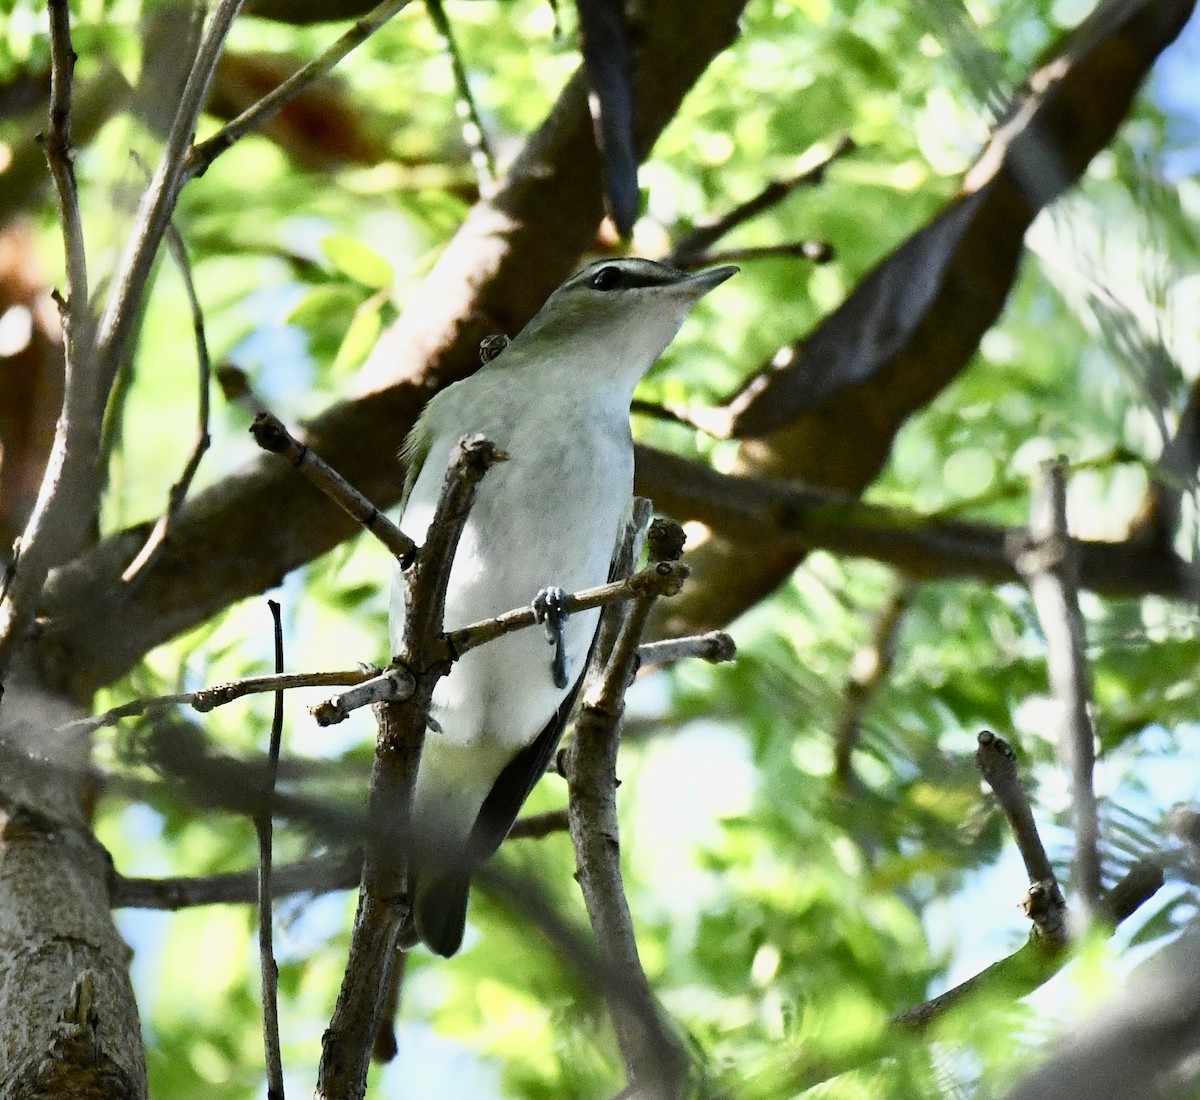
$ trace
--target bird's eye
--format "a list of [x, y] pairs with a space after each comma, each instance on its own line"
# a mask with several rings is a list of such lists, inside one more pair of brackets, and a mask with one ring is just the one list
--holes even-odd
[[621, 271], [616, 266], [604, 266], [592, 277], [591, 284], [593, 289], [604, 291], [615, 289], [621, 282]]

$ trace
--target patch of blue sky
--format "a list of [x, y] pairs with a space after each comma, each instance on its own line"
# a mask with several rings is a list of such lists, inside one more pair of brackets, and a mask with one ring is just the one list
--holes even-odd
[[1169, 180], [1177, 180], [1200, 172], [1200, 15], [1194, 15], [1177, 39], [1161, 56], [1155, 68], [1150, 91], [1152, 99], [1165, 114], [1169, 147], [1164, 158], [1164, 173]]

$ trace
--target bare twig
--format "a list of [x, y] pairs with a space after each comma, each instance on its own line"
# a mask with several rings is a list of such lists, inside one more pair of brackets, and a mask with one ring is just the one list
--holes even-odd
[[72, 83], [76, 57], [71, 38], [68, 0], [50, 0], [51, 78], [48, 131], [42, 137], [42, 144], [55, 185], [66, 256], [66, 327], [84, 335], [83, 323], [88, 319], [88, 282], [85, 241], [74, 168], [75, 151], [72, 135]]
[[194, 63], [186, 81], [157, 169], [140, 203], [134, 226], [113, 278], [112, 287], [98, 325], [96, 378], [106, 394], [119, 367], [158, 248], [173, 212], [181, 188], [186, 180], [185, 161], [227, 34], [244, 0], [220, 0], [201, 38]]
[[56, 729], [54, 733], [71, 735], [88, 733], [114, 724], [122, 719], [178, 705], [189, 705], [198, 712], [205, 713], [247, 695], [299, 688], [350, 685], [360, 683], [372, 676], [371, 672], [360, 670], [343, 670], [317, 673], [299, 673], [254, 677], [194, 691], [133, 700], [97, 715], [74, 721]]
[[978, 746], [975, 759], [982, 776], [991, 788], [1008, 822], [1021, 854], [1030, 881], [1035, 882], [1056, 877], [1043, 845], [1017, 768], [1016, 755], [1010, 744], [991, 731], [985, 730], [978, 735]]
[[638, 664], [641, 669], [657, 666], [663, 666], [687, 659], [699, 659], [712, 663], [727, 663], [736, 659], [737, 652], [735, 640], [727, 633], [722, 631], [712, 631], [705, 634], [640, 644], [638, 651]]
[[174, 521], [183, 505], [201, 461], [211, 442], [209, 431], [211, 366], [205, 331], [204, 317], [193, 279], [191, 265], [183, 239], [172, 221], [167, 223], [166, 242], [180, 272], [191, 311], [197, 357], [198, 379], [197, 433], [192, 450], [180, 476], [169, 491], [166, 509], [155, 524], [143, 548], [127, 566], [121, 578], [124, 583], [130, 584], [156, 561], [167, 541]]
[[408, 4], [410, 0], [384, 0], [359, 20], [319, 56], [306, 64], [276, 88], [221, 128], [216, 134], [194, 146], [188, 154], [183, 171], [184, 178], [189, 179], [204, 173], [215, 159], [247, 134], [273, 117], [291, 100], [303, 90], [328, 73], [346, 56], [369, 38]]
[[[686, 567], [678, 563], [658, 562], [624, 580], [610, 583], [568, 595], [564, 602], [565, 609], [571, 614], [623, 600], [636, 600], [645, 596], [671, 595], [677, 592], [687, 573]], [[468, 651], [505, 634], [536, 625], [536, 615], [531, 607], [516, 609], [451, 632], [446, 637], [456, 658], [460, 658]]]
[[1015, 561], [1029, 588], [1047, 645], [1047, 661], [1052, 689], [1063, 711], [1064, 723], [1059, 740], [1059, 757], [1071, 778], [1075, 834], [1074, 885], [1079, 894], [1085, 916], [1090, 920], [1103, 891], [1099, 843], [1099, 818], [1093, 780], [1095, 759], [1094, 732], [1089, 711], [1091, 690], [1083, 622], [1077, 600], [1077, 568], [1066, 520], [1066, 485], [1063, 463], [1055, 461], [1043, 465], [1032, 509], [1029, 544]]
[[[263, 1005], [263, 1028], [268, 1100], [285, 1100], [279, 1034], [278, 1005], [278, 969], [273, 950], [272, 888], [271, 884], [273, 836], [272, 810], [275, 789], [277, 783], [283, 719], [283, 691], [276, 691], [268, 754], [268, 767], [264, 783], [261, 807], [254, 820], [259, 850], [258, 885], [259, 936], [260, 963]], [[282, 627], [279, 602], [268, 600], [274, 628], [275, 675], [282, 675], [284, 662]]]
[[1030, 883], [1024, 909], [1033, 921], [1036, 933], [1054, 945], [1065, 945], [1069, 937], [1066, 916], [1066, 905], [1054, 871], [1045, 850], [1017, 769], [1015, 753], [1008, 742], [988, 730], [979, 733], [976, 763], [985, 781], [989, 784], [1008, 822], [1022, 856]]
[[415, 678], [401, 666], [393, 666], [382, 673], [340, 694], [323, 701], [311, 707], [310, 712], [320, 726], [328, 726], [342, 722], [354, 711], [366, 706], [400, 701], [411, 696], [415, 688]]
[[416, 548], [414, 543], [381, 511], [313, 451], [293, 437], [279, 419], [270, 413], [263, 413], [255, 418], [251, 431], [256, 443], [265, 450], [279, 455], [295, 467], [318, 488], [377, 539], [403, 564], [410, 560]]
[[317, 1097], [363, 1096], [373, 1041], [381, 1023], [400, 929], [412, 912], [407, 893], [409, 823], [414, 783], [434, 688], [450, 666], [450, 652], [441, 633], [445, 596], [456, 547], [481, 478], [490, 466], [506, 457], [493, 445], [479, 436], [462, 440], [453, 451], [447, 478], [424, 544], [404, 570], [406, 613], [396, 661], [416, 672], [415, 692], [408, 700], [383, 704], [377, 709], [380, 721], [369, 796], [368, 843], [347, 966], [331, 1022], [324, 1036], [317, 1088]]
[[[570, 830], [576, 854], [579, 881], [603, 961], [617, 977], [625, 996], [608, 1004], [629, 1082], [654, 1100], [671, 1100], [682, 1095], [688, 1074], [689, 1058], [679, 1039], [660, 1012], [639, 958], [631, 917], [621, 878], [615, 792], [620, 723], [624, 707], [624, 693], [636, 669], [638, 645], [655, 596], [650, 590], [622, 609], [623, 621], [602, 674], [587, 688], [566, 762], [570, 790], [569, 809]], [[656, 521], [649, 536], [653, 568], [676, 566], [683, 536], [677, 525]]]
[[844, 692], [843, 704], [833, 730], [835, 767], [834, 772], [837, 783], [847, 787], [853, 778], [852, 757], [860, 733], [863, 714], [876, 693], [885, 682], [894, 664], [897, 641], [904, 618], [913, 598], [913, 585], [901, 583], [879, 613], [871, 642], [855, 653]]
[[55, 294], [63, 327], [65, 377], [63, 405], [36, 503], [20, 539], [20, 551], [6, 571], [3, 597], [0, 601], [0, 695], [7, 666], [34, 621], [37, 604], [50, 569], [64, 561], [79, 547], [95, 504], [98, 418], [107, 390], [96, 386], [93, 358], [94, 322], [89, 305], [85, 242], [73, 164], [75, 152], [71, 134], [71, 97], [75, 55], [71, 39], [67, 0], [53, 0], [49, 5], [51, 48], [51, 90], [48, 128], [42, 142], [56, 188], [66, 256], [66, 296]]
[[835, 257], [835, 250], [832, 244], [826, 241], [807, 240], [762, 246], [707, 251], [688, 258], [685, 267], [690, 269], [730, 263], [738, 263], [773, 258], [801, 258], [816, 264], [828, 263]]
[[470, 151], [471, 161], [477, 175], [480, 192], [487, 195], [494, 181], [496, 173], [494, 156], [479, 111], [469, 84], [468, 77], [452, 27], [440, 0], [426, 0], [427, 9], [450, 62], [457, 93], [456, 109], [462, 122], [462, 134]]
[[797, 189], [806, 186], [818, 186], [823, 182], [826, 170], [836, 160], [854, 150], [856, 146], [850, 137], [843, 135], [835, 143], [831, 150], [819, 162], [789, 178], [771, 181], [758, 195], [736, 207], [709, 225], [698, 227], [678, 241], [668, 261], [676, 266], [685, 267], [691, 265], [696, 257], [708, 251], [715, 242], [737, 227], [781, 202]]

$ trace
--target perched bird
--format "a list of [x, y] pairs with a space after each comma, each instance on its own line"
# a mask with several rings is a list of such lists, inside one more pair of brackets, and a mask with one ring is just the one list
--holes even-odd
[[[565, 617], [562, 594], [605, 583], [631, 505], [634, 459], [629, 413], [635, 388], [676, 334], [694, 303], [738, 269], [724, 266], [692, 275], [646, 259], [624, 258], [594, 262], [560, 286], [518, 336], [481, 370], [432, 397], [400, 453], [409, 468], [400, 527], [419, 544], [426, 538], [453, 446], [465, 435], [481, 433], [510, 456], [485, 475], [459, 543], [449, 577], [444, 622], [449, 631], [532, 602], [547, 629], [514, 632], [470, 651], [438, 682], [416, 780], [410, 870], [416, 936], [435, 952], [450, 957], [462, 943], [471, 875], [499, 846], [552, 757], [575, 699], [598, 624], [598, 609]], [[397, 573], [392, 596], [392, 641], [398, 648], [405, 610], [405, 586]]]

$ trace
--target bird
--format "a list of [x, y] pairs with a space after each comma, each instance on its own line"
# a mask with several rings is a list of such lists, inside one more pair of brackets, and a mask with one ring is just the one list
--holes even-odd
[[[738, 270], [728, 265], [690, 273], [647, 259], [621, 256], [592, 262], [557, 288], [519, 334], [473, 374], [439, 392], [428, 403], [399, 452], [407, 471], [399, 527], [418, 544], [425, 541], [453, 447], [465, 436], [482, 434], [509, 456], [484, 476], [455, 552], [445, 597], [444, 630], [451, 631], [530, 603], [545, 627], [509, 633], [463, 654], [436, 685], [415, 783], [409, 838], [410, 943], [420, 940], [437, 955], [451, 957], [462, 946], [471, 876], [496, 851], [555, 752], [581, 684], [599, 620], [599, 608], [565, 616], [563, 595], [607, 582], [632, 502], [634, 458], [630, 413], [634, 390], [676, 335], [694, 304]], [[405, 584], [398, 564], [392, 585], [391, 622], [393, 653], [399, 649], [405, 614]]]

